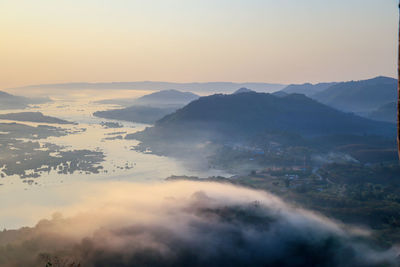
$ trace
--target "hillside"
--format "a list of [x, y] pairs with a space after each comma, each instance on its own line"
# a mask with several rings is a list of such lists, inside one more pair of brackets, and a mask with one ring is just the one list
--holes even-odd
[[392, 78], [384, 77], [377, 77], [372, 79], [359, 81], [342, 82], [331, 86], [327, 89], [312, 96], [312, 98], [320, 102], [344, 111], [359, 113], [368, 113], [379, 108], [381, 106], [392, 101], [397, 98], [397, 80]]
[[96, 103], [105, 104], [112, 104], [119, 105], [127, 107], [135, 105], [157, 107], [155, 108], [174, 107], [180, 107], [185, 105], [194, 100], [199, 98], [199, 96], [190, 92], [183, 92], [176, 90], [164, 90], [156, 92], [137, 98], [108, 99], [99, 101]]
[[98, 111], [93, 114], [94, 116], [102, 118], [118, 120], [150, 124], [152, 124], [166, 115], [174, 112], [177, 109], [173, 107], [167, 108], [160, 108], [144, 106], [133, 106], [121, 109], [116, 109], [104, 111]]
[[100, 103], [109, 104], [117, 104], [128, 107], [121, 109], [115, 109], [95, 112], [93, 116], [109, 119], [121, 120], [135, 122], [152, 124], [166, 115], [171, 113], [182, 107], [192, 101], [199, 98], [199, 96], [190, 92], [181, 92], [177, 90], [165, 90], [149, 94], [136, 99], [122, 99], [106, 100], [100, 101]]
[[336, 84], [338, 83], [319, 83], [317, 84], [305, 83], [303, 84], [292, 84], [280, 91], [288, 94], [295, 93], [303, 94], [307, 96], [311, 96], [315, 94], [323, 91]]
[[229, 138], [240, 138], [254, 136], [262, 132], [270, 132], [293, 133], [311, 137], [338, 134], [354, 134], [359, 135], [372, 134], [392, 136], [394, 132], [394, 126], [388, 123], [378, 122], [341, 112], [322, 104], [303, 95], [296, 94], [280, 97], [264, 93], [245, 93], [247, 94], [215, 95], [204, 97], [192, 102], [183, 108], [159, 120], [153, 128], [149, 128], [145, 134], [155, 134], [158, 138], [195, 139], [201, 139], [205, 140], [216, 137]]
[[190, 102], [199, 98], [199, 96], [190, 92], [183, 92], [176, 90], [165, 90], [145, 95], [135, 100], [133, 104], [138, 105], [154, 106], [167, 105], [185, 105]]
[[26, 99], [22, 97], [14, 96], [5, 92], [0, 91], [0, 109], [13, 109], [24, 108], [27, 106]]
[[371, 119], [382, 121], [390, 122], [392, 123], [396, 123], [397, 117], [397, 106], [396, 102], [391, 102], [389, 103], [384, 105], [380, 107], [376, 110], [370, 113], [368, 116]]
[[255, 92], [252, 90], [244, 87], [242, 88], [241, 88], [235, 91], [233, 94], [238, 94], [242, 93]]
[[51, 99], [41, 98], [29, 98], [20, 96], [16, 96], [2, 91], [0, 91], [0, 109], [21, 109], [25, 108], [30, 104], [39, 104], [47, 102], [51, 101], [49, 100]]

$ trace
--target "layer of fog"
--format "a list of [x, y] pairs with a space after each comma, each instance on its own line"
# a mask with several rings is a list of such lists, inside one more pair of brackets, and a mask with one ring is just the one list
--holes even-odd
[[85, 200], [74, 206], [64, 208], [65, 217], [56, 213], [51, 220], [44, 219], [34, 227], [0, 233], [0, 266], [44, 266], [48, 262], [79, 263], [83, 266], [383, 266], [395, 266], [399, 263], [397, 257], [397, 247], [385, 251], [372, 248], [368, 243], [368, 232], [355, 228], [350, 228], [304, 210], [292, 208], [276, 197], [266, 193], [222, 184], [199, 182], [173, 182], [154, 185], [143, 185], [127, 183], [112, 183], [88, 189]]

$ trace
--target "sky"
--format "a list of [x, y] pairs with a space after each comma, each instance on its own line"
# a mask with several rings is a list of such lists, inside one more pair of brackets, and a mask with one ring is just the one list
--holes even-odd
[[0, 89], [33, 84], [78, 82], [144, 81], [199, 82], [217, 81], [291, 83], [356, 80], [382, 75], [394, 77], [396, 73], [398, 13], [397, 0], [191, 0], [0, 0]]

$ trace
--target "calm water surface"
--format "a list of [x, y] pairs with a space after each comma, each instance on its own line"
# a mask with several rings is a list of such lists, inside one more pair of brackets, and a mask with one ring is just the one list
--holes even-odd
[[[4, 228], [17, 228], [23, 226], [34, 225], [39, 219], [51, 216], [55, 212], [64, 212], [64, 208], [72, 205], [76, 205], [85, 200], [86, 195], [100, 185], [118, 181], [137, 183], [148, 183], [159, 182], [171, 175], [192, 175], [204, 177], [214, 175], [230, 175], [221, 171], [215, 170], [207, 170], [191, 169], [175, 159], [137, 152], [131, 149], [139, 142], [135, 140], [106, 140], [107, 137], [111, 137], [113, 133], [120, 132], [133, 133], [141, 130], [150, 125], [118, 121], [124, 127], [120, 128], [105, 128], [99, 124], [108, 120], [92, 117], [93, 112], [113, 108], [113, 106], [94, 103], [95, 98], [89, 98], [86, 94], [65, 98], [58, 96], [54, 102], [35, 106], [22, 110], [2, 110], [0, 113], [27, 111], [39, 111], [49, 116], [53, 116], [78, 123], [78, 125], [56, 125], [61, 127], [70, 129], [79, 132], [61, 137], [52, 137], [39, 141], [43, 143], [52, 143], [65, 147], [64, 150], [83, 149], [102, 151], [106, 156], [105, 160], [101, 165], [105, 168], [98, 174], [87, 174], [76, 172], [72, 174], [58, 174], [55, 170], [48, 173], [43, 173], [41, 177], [35, 178], [32, 184], [24, 183], [22, 179], [17, 176], [10, 176], [0, 179], [0, 226], [0, 230]], [[39, 123], [17, 122], [35, 126]], [[0, 122], [11, 122], [4, 120], [0, 120]]]

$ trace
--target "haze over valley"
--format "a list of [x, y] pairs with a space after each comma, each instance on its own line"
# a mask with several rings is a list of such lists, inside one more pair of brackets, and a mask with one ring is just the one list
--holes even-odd
[[[107, 184], [119, 185], [157, 183], [154, 188], [170, 188], [163, 183], [171, 184], [180, 183], [184, 186], [207, 183], [204, 193], [194, 192], [192, 198], [202, 193], [207, 200], [211, 189], [222, 183], [266, 190], [279, 196], [286, 201], [321, 213], [318, 224], [324, 225], [324, 216], [347, 223], [372, 228], [372, 233], [363, 242], [388, 248], [397, 241], [396, 226], [385, 222], [397, 211], [397, 198], [386, 198], [383, 193], [396, 183], [396, 177], [400, 174], [395, 147], [394, 124], [380, 120], [372, 120], [339, 107], [318, 102], [314, 96], [330, 92], [331, 88], [344, 83], [333, 83], [315, 92], [312, 85], [290, 85], [282, 90], [271, 93], [258, 92], [252, 88], [238, 88], [227, 94], [198, 95], [194, 92], [174, 90], [152, 92], [135, 90], [136, 97], [107, 98], [114, 89], [104, 90], [94, 98], [87, 94], [62, 100], [60, 93], [43, 104], [33, 103], [20, 110], [3, 109], [0, 114], [1, 148], [1, 198], [4, 205], [0, 206], [2, 227], [13, 228], [29, 225], [34, 226], [36, 222], [54, 212], [62, 209], [64, 216], [74, 216], [74, 207], [89, 197], [92, 190], [107, 190]], [[366, 183], [379, 184], [382, 196], [391, 206], [384, 211], [375, 206], [376, 198], [358, 199], [352, 191]], [[5, 231], [0, 236], [0, 245], [20, 236], [20, 231], [30, 231], [28, 236], [18, 240], [17, 245], [35, 239], [36, 231], [43, 227], [39, 224], [28, 230]], [[358, 81], [352, 86], [358, 89], [347, 99], [350, 106], [352, 101], [361, 101], [354, 94], [366, 93], [363, 88], [370, 88], [369, 81]], [[284, 258], [260, 255], [259, 261], [287, 262]], [[344, 198], [320, 205], [327, 196], [334, 198], [340, 191]], [[79, 256], [79, 261], [94, 265], [98, 259]], [[315, 262], [335, 261], [341, 262], [345, 259], [326, 256]], [[6, 256], [0, 251], [1, 261], [22, 264], [16, 257], [6, 261]], [[390, 256], [382, 255], [371, 262], [391, 262]], [[364, 201], [365, 209], [351, 215], [350, 209], [355, 208]], [[58, 228], [64, 219], [54, 218], [48, 222]], [[136, 254], [129, 254], [128, 261], [119, 265], [136, 263]], [[215, 256], [207, 258], [227, 263], [232, 259]], [[376, 97], [382, 90], [370, 96], [377, 102], [385, 101], [385, 97]], [[400, 196], [400, 191], [392, 190], [390, 196]], [[104, 260], [106, 262], [117, 255], [110, 253]], [[184, 265], [183, 255], [174, 260]], [[162, 261], [173, 260], [164, 254]], [[253, 198], [255, 192], [249, 191], [249, 199]], [[377, 78], [377, 89], [383, 78]], [[12, 202], [6, 201], [11, 195], [15, 198]], [[52, 237], [45, 246], [57, 240]], [[52, 260], [50, 256], [37, 262]], [[57, 249], [48, 255], [57, 255]], [[120, 192], [119, 197], [130, 192]], [[249, 238], [250, 243], [259, 242]], [[38, 210], [32, 214], [27, 210]], [[149, 258], [145, 262], [154, 262]]]
[[0, 6], [0, 77], [0, 267], [114, 267], [193, 266], [382, 267], [400, 267], [400, 161], [397, 70], [399, 13], [397, 1], [348, 0], [328, 1], [216, 0], [189, 1], [171, 0], [37, 1], [25, 0], [19, 1], [3, 0]]

